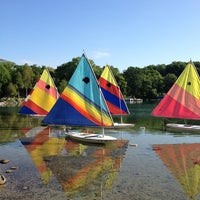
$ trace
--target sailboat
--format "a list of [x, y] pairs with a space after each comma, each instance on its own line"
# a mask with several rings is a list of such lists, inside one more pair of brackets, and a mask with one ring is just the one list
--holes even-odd
[[24, 114], [34, 116], [40, 116], [44, 117], [51, 109], [57, 100], [59, 96], [59, 94], [52, 78], [47, 68], [45, 68], [41, 76], [30, 93], [23, 102], [22, 102], [20, 111], [19, 112], [20, 114]]
[[113, 122], [112, 117], [110, 113], [104, 98], [93, 70], [89, 62], [84, 53], [81, 57], [76, 69], [73, 74], [68, 83], [68, 84], [51, 110], [48, 114], [43, 121], [44, 124], [53, 125], [60, 125], [82, 127], [102, 127], [102, 134], [91, 133], [83, 131], [79, 132], [70, 130], [72, 131], [67, 132], [68, 136], [74, 139], [85, 142], [102, 143], [116, 140], [116, 138], [111, 136], [104, 135], [104, 127], [109, 126], [113, 126]]
[[121, 92], [120, 87], [119, 87], [115, 78], [112, 72], [112, 71], [108, 65], [106, 65], [98, 81], [105, 99], [108, 107], [112, 115], [117, 115], [121, 117], [121, 122], [119, 123], [114, 122], [114, 127], [118, 128], [123, 127], [121, 128], [128, 127], [133, 127], [134, 125], [135, 124], [131, 124], [123, 123], [123, 119], [122, 116], [125, 115], [129, 115], [130, 113], [128, 109], [127, 105]]
[[[186, 66], [185, 68], [171, 88], [160, 102], [151, 113], [153, 117], [154, 116], [166, 118], [186, 119], [193, 120], [199, 120], [200, 118], [200, 81], [198, 73], [195, 66], [191, 60]], [[177, 124], [171, 123], [169, 123], [165, 126], [175, 129], [179, 129], [185, 131], [200, 131], [200, 125]]]

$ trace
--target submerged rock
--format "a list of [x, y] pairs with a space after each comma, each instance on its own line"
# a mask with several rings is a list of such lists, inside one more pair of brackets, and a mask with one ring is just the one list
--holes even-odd
[[6, 177], [5, 179], [4, 175], [0, 174], [0, 185], [2, 185], [6, 183]]
[[9, 169], [16, 170], [17, 168], [17, 166], [13, 166]]
[[6, 164], [10, 161], [6, 159], [2, 159], [1, 161], [0, 159], [0, 163], [2, 164]]
[[7, 172], [5, 173], [12, 173], [14, 171], [10, 169], [9, 169], [5, 171]]

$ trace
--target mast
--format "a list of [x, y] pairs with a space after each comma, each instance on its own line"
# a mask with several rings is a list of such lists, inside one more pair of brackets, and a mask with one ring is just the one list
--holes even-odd
[[100, 86], [98, 84], [99, 92], [100, 103], [101, 117], [102, 128], [102, 132], [103, 138], [105, 134], [104, 133], [104, 123], [102, 113], [103, 113], [102, 108], [102, 102], [101, 104], [102, 100], [101, 95], [102, 94]]
[[117, 86], [119, 95], [118, 94], [119, 100], [120, 113], [121, 123], [123, 123], [122, 111], [121, 107], [120, 94], [120, 90], [119, 86]]

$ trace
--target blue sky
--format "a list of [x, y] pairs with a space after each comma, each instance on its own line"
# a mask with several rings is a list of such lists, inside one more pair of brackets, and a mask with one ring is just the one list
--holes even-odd
[[182, 61], [187, 62], [191, 59], [194, 61], [200, 61], [200, 0], [94, 0], [1, 0], [0, 23], [1, 30], [0, 37], [0, 58], [12, 61], [20, 65], [24, 63], [50, 66], [55, 68], [75, 57], [81, 56], [84, 50], [88, 58], [93, 60], [95, 64], [102, 67], [107, 64], [117, 67], [121, 72], [131, 66], [136, 67], [143, 67], [153, 64], [169, 64], [174, 61]]

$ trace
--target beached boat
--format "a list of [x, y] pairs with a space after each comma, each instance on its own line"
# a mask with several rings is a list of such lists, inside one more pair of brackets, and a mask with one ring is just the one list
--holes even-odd
[[44, 117], [51, 109], [57, 100], [59, 96], [59, 95], [58, 91], [50, 74], [47, 68], [45, 68], [40, 78], [37, 82], [34, 87], [30, 93], [23, 102], [22, 102], [20, 111], [19, 112], [20, 114], [24, 114], [34, 116], [39, 116]]
[[[171, 88], [168, 92], [160, 102], [151, 113], [153, 116], [167, 118], [185, 119], [192, 120], [199, 120], [200, 118], [200, 81], [198, 73], [192, 61], [190, 61], [184, 70]], [[166, 127], [172, 128], [174, 129], [183, 131], [184, 130], [189, 131], [193, 130], [194, 131], [200, 131], [200, 125], [178, 124], [170, 123], [166, 123]]]
[[115, 121], [114, 126], [115, 128], [119, 128], [134, 127], [134, 124], [128, 123], [124, 123], [123, 121], [123, 117], [121, 116], [127, 115], [131, 114], [130, 113], [121, 91], [113, 74], [111, 68], [107, 65], [106, 65], [98, 81], [105, 99], [108, 107], [112, 115], [116, 115], [121, 117], [121, 119], [120, 123], [116, 123]]
[[190, 133], [188, 132], [200, 132], [200, 125], [183, 124], [170, 123], [167, 123], [166, 126], [168, 129], [174, 130], [178, 130], [186, 132]]
[[101, 92], [99, 85], [93, 70], [88, 60], [84, 54], [83, 54], [77, 67], [69, 81], [68, 84], [51, 110], [48, 114], [43, 121], [44, 124], [53, 125], [60, 125], [80, 127], [102, 127], [102, 134], [90, 133], [73, 131], [71, 130], [66, 133], [70, 137], [81, 141], [97, 143], [103, 143], [117, 140], [113, 137], [104, 135], [104, 127], [109, 126], [113, 126], [113, 120], [106, 103]]

